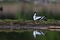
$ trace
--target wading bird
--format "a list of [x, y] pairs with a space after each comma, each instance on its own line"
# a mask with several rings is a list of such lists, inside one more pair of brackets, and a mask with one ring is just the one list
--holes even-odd
[[43, 32], [33, 31], [34, 40], [36, 40], [36, 35], [45, 35]]
[[38, 13], [34, 12], [33, 19], [34, 21], [39, 20], [43, 20], [47, 21], [46, 17], [44, 16], [39, 16], [35, 15]]

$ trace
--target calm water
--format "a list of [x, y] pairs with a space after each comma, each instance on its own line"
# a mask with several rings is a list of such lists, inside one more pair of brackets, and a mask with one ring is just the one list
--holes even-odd
[[[34, 31], [21, 31], [19, 32], [0, 32], [0, 40], [34, 40], [34, 38], [32, 32]], [[43, 35], [39, 36], [37, 34], [37, 38], [35, 39], [40, 40], [60, 40], [60, 32], [58, 31], [44, 31], [45, 35], [44, 37]]]

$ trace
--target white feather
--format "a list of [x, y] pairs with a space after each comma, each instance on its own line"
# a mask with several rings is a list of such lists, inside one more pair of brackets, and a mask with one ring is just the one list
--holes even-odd
[[42, 17], [40, 16], [36, 16], [36, 12], [33, 16], [33, 19], [36, 20], [40, 19]]
[[36, 35], [44, 35], [44, 33], [43, 32], [33, 31], [33, 35], [35, 39], [36, 37]]

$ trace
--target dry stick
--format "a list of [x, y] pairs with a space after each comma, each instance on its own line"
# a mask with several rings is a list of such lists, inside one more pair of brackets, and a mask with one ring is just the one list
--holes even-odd
[[45, 30], [56, 31], [60, 31], [60, 28], [44, 28], [46, 29], [42, 29], [40, 30]]

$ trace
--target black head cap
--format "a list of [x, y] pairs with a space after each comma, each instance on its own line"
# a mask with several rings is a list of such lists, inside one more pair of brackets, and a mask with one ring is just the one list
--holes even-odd
[[36, 13], [38, 12], [33, 12]]

